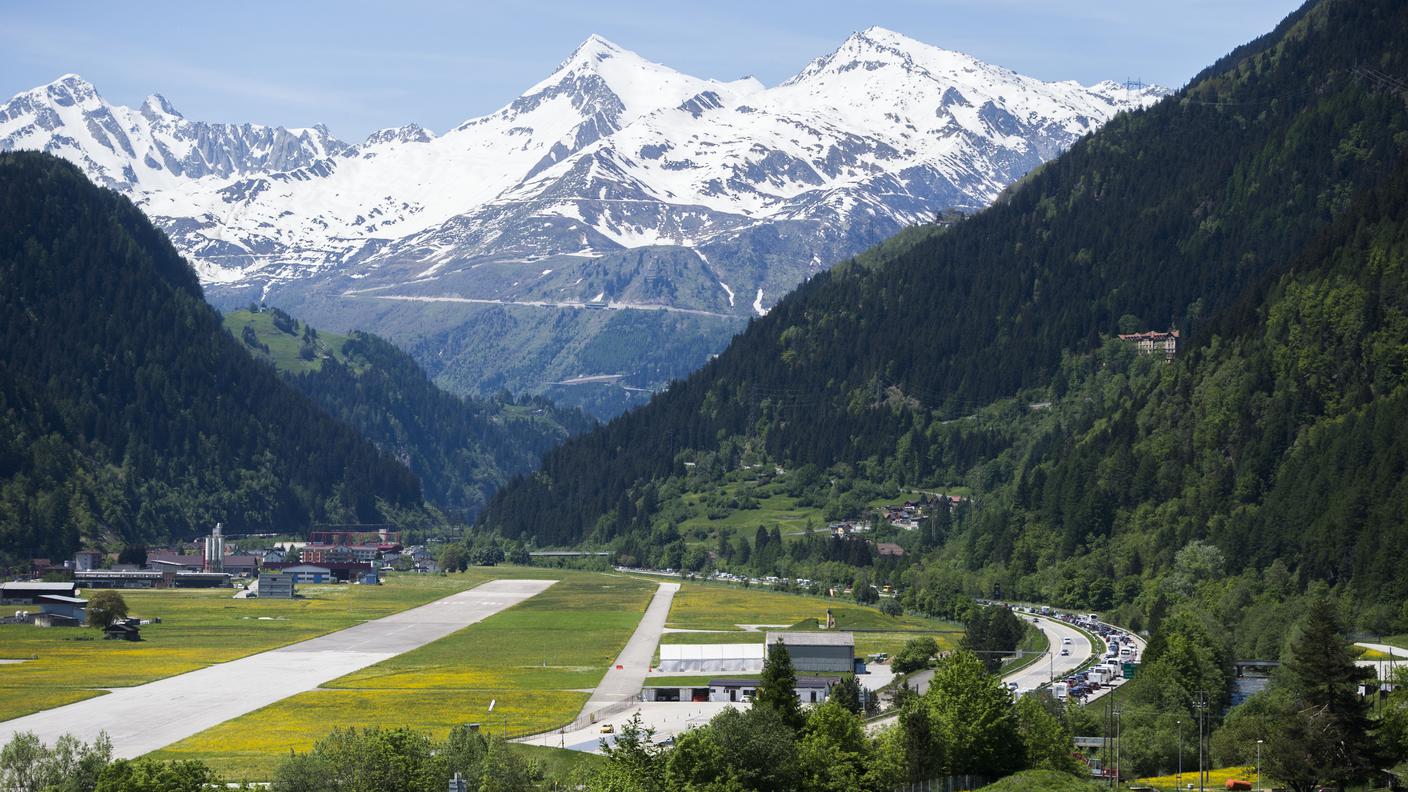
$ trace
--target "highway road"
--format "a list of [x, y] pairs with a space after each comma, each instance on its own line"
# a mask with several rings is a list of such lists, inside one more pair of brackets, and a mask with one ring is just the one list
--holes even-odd
[[1358, 642], [1354, 645], [1364, 648], [1377, 651], [1389, 657], [1385, 660], [1357, 660], [1357, 665], [1374, 670], [1377, 679], [1386, 681], [1391, 680], [1398, 670], [1408, 668], [1408, 649], [1386, 644], [1366, 642]]
[[115, 757], [131, 758], [156, 750], [236, 717], [431, 642], [484, 619], [540, 593], [556, 582], [551, 580], [497, 580], [412, 609], [295, 644], [137, 686], [115, 689], [109, 694], [0, 723], [0, 744], [7, 744], [16, 732], [33, 732], [48, 745], [66, 733], [90, 743], [103, 731], [112, 739]]
[[[1060, 680], [1089, 659], [1096, 649], [1085, 635], [1060, 620], [1028, 614], [1018, 614], [1025, 619], [1035, 619], [1035, 624], [1047, 637], [1048, 649], [1028, 666], [1003, 676], [1000, 680], [1005, 684], [1016, 683], [1019, 690], [1032, 690], [1053, 680]], [[926, 691], [934, 673], [932, 668], [909, 675], [908, 685], [922, 694]], [[893, 723], [898, 715], [890, 715], [867, 723], [867, 729], [873, 732]], [[1059, 654], [1063, 648], [1070, 652], [1066, 657]], [[1071, 643], [1065, 644], [1063, 639], [1069, 639]]]
[[[1122, 631], [1124, 635], [1129, 636], [1133, 641], [1137, 652], [1136, 657], [1141, 663], [1147, 646], [1147, 641], [1136, 634], [1128, 631]], [[1085, 697], [1085, 702], [1090, 703], [1104, 696], [1124, 683], [1124, 679], [1119, 679], [1114, 686], [1104, 686], [1100, 690], [1094, 691]]]
[[[1029, 666], [1003, 677], [1003, 683], [1016, 683], [1019, 690], [1031, 690], [1045, 684], [1063, 679], [1087, 660], [1098, 650], [1084, 634], [1062, 621], [1045, 617], [1022, 614], [1024, 618], [1035, 618], [1037, 627], [1048, 637], [1048, 651]], [[1063, 657], [1060, 653], [1064, 649], [1070, 653]]]

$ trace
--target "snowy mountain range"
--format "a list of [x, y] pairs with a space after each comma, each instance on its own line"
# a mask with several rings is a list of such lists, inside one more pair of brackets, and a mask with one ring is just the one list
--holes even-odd
[[359, 144], [340, 142], [323, 126], [301, 129], [188, 121], [158, 94], [135, 109], [110, 104], [76, 74], [18, 95], [0, 108], [0, 149], [43, 149], [76, 162], [97, 182], [131, 196], [191, 259], [215, 303], [270, 302], [334, 330], [362, 326], [405, 343], [444, 383], [462, 390], [548, 390], [563, 382], [608, 382], [640, 389], [615, 393], [621, 404], [698, 365], [741, 325], [809, 275], [941, 210], [981, 208], [1007, 186], [1122, 110], [1147, 105], [1166, 93], [1161, 89], [1044, 82], [872, 27], [771, 89], [751, 78], [725, 82], [689, 77], [592, 35], [545, 79], [499, 110], [436, 135], [413, 124], [378, 131]]

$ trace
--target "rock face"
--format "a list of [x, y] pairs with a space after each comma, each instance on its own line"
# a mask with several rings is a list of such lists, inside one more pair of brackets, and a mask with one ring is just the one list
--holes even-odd
[[593, 35], [541, 82], [502, 109], [437, 136], [413, 124], [382, 130], [351, 146], [323, 129], [189, 122], [158, 95], [134, 109], [109, 104], [74, 74], [17, 96], [0, 108], [0, 149], [42, 149], [75, 161], [99, 183], [132, 196], [188, 256], [217, 304], [269, 301], [330, 329], [367, 328], [406, 344], [441, 381], [465, 392], [509, 389], [544, 392], [609, 414], [703, 362], [746, 322], [806, 277], [937, 211], [980, 209], [1010, 184], [1122, 110], [1155, 102], [1163, 89], [1043, 82], [876, 27], [856, 34], [781, 85], [767, 89], [751, 77], [726, 83], [683, 75]]

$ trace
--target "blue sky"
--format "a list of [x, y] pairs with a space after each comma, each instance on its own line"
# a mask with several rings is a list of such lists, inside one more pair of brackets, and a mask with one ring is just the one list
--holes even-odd
[[324, 122], [341, 138], [356, 141], [375, 129], [414, 121], [437, 132], [496, 109], [542, 78], [592, 32], [648, 58], [696, 76], [733, 79], [750, 73], [770, 85], [782, 81], [856, 31], [876, 24], [1043, 79], [1075, 79], [1085, 83], [1136, 78], [1176, 88], [1228, 50], [1268, 30], [1300, 3], [1295, 0], [1169, 0], [1163, 3], [1104, 0], [728, 0], [684, 3], [608, 0], [501, 2], [254, 0], [215, 3], [159, 0], [154, 2], [0, 2], [0, 94], [6, 97], [74, 71], [93, 82], [108, 100], [136, 106], [149, 93], [163, 93], [187, 118], [216, 121], [251, 121], [301, 127]]

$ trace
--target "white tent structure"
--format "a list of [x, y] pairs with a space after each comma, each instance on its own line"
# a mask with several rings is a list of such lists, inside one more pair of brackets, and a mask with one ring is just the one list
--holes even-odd
[[658, 671], [666, 673], [713, 673], [758, 672], [762, 670], [765, 652], [764, 643], [753, 643], [678, 645], [661, 645]]

